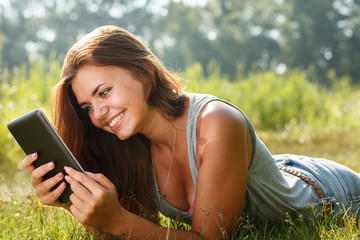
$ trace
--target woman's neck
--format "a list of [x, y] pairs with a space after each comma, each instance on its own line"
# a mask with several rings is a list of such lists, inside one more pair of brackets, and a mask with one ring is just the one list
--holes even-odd
[[173, 140], [175, 132], [176, 122], [178, 120], [174, 119], [168, 120], [162, 114], [158, 113], [152, 120], [150, 124], [149, 123], [148, 131], [143, 133], [150, 141], [154, 147], [159, 148], [171, 148], [173, 144]]
[[173, 141], [175, 133], [175, 129], [180, 133], [185, 132], [186, 128], [187, 114], [187, 106], [185, 106], [185, 110], [182, 115], [176, 118], [170, 117], [165, 117], [164, 114], [156, 110], [149, 120], [146, 128], [142, 134], [150, 140], [152, 147], [153, 147], [159, 150], [166, 149], [172, 149]]

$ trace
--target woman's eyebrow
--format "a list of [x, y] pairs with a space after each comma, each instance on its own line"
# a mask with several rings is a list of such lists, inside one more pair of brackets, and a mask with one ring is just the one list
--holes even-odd
[[102, 83], [98, 85], [94, 90], [91, 95], [92, 96], [96, 95], [96, 94], [101, 86], [105, 84], [106, 83]]
[[[97, 93], [100, 87], [106, 83], [102, 83], [98, 85], [93, 91], [91, 95], [91, 96], [95, 96]], [[85, 105], [87, 103], [83, 102], [78, 105], [81, 107]]]

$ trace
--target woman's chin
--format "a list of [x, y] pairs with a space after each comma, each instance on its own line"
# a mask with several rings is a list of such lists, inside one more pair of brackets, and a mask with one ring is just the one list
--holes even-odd
[[135, 134], [128, 134], [120, 132], [115, 132], [115, 134], [113, 131], [113, 135], [114, 134], [118, 137], [119, 140], [126, 140], [130, 138], [130, 137], [134, 135]]

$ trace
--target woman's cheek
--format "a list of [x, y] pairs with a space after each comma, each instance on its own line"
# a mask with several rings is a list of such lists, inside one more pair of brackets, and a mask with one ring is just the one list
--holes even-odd
[[104, 128], [104, 124], [103, 126], [100, 121], [90, 116], [90, 119], [93, 125], [98, 128], [103, 129]]

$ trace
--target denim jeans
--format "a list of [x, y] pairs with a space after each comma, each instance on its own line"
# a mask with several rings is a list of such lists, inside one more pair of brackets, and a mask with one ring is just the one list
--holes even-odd
[[311, 158], [303, 156], [293, 155], [286, 154], [288, 155], [273, 155], [277, 165], [289, 168], [299, 172], [310, 178], [316, 183], [323, 193], [324, 197], [319, 197], [319, 207], [324, 206], [325, 203], [331, 206], [331, 215], [356, 214], [360, 214], [360, 175], [346, 166], [342, 165], [330, 160], [319, 158]]

